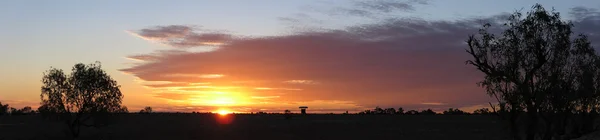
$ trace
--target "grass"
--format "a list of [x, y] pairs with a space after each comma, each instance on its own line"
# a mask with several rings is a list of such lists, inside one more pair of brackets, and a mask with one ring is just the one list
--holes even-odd
[[[116, 117], [114, 123], [106, 127], [97, 129], [93, 128], [87, 128], [82, 131], [81, 139], [143, 139], [147, 140], [154, 139], [158, 140], [169, 139], [179, 140], [188, 139], [213, 139], [217, 140], [240, 139], [258, 139], [267, 140], [274, 139], [362, 139], [366, 140], [381, 139], [436, 140], [440, 139], [449, 140], [495, 140], [508, 139], [508, 134], [502, 124], [495, 116], [482, 116], [442, 115], [428, 116], [424, 115], [414, 116], [379, 115], [296, 115], [290, 119], [285, 119], [284, 115], [231, 115], [223, 116], [208, 114], [123, 114]], [[40, 116], [32, 115], [28, 116], [0, 116], [0, 139], [65, 139], [66, 131], [65, 125], [59, 122], [52, 122], [42, 121]], [[229, 119], [229, 124], [222, 123], [224, 119]]]

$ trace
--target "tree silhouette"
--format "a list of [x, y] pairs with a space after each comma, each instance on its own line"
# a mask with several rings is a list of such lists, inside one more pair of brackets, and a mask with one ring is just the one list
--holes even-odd
[[383, 109], [378, 106], [373, 110], [374, 114], [385, 114], [386, 113], [384, 109]]
[[397, 112], [396, 113], [396, 114], [400, 114], [401, 115], [405, 113], [403, 108], [402, 107], [398, 108]]
[[374, 114], [373, 111], [369, 110], [365, 110], [358, 113], [359, 114]]
[[21, 111], [18, 109], [11, 107], [10, 110], [10, 114], [13, 115], [22, 115]]
[[32, 108], [29, 106], [25, 106], [24, 108], [20, 109], [23, 114], [29, 114], [34, 113], [34, 109], [33, 111]]
[[367, 110], [359, 112], [358, 114], [404, 114], [404, 110], [401, 108], [400, 107], [398, 111], [397, 112], [395, 108], [389, 108], [383, 109], [377, 106], [378, 107], [376, 107], [372, 110]]
[[405, 113], [407, 115], [417, 115], [420, 113], [418, 111], [414, 110], [410, 110]]
[[396, 114], [397, 113], [395, 109], [396, 108], [388, 108], [384, 110], [385, 114]]
[[292, 114], [290, 110], [286, 110], [285, 109], [284, 114], [285, 119], [290, 119], [292, 116]]
[[139, 113], [152, 113], [153, 111], [151, 107], [147, 106], [148, 107], [144, 107], [142, 110], [141, 109]]
[[9, 105], [7, 104], [3, 105], [0, 101], [0, 116], [3, 115], [5, 115], [9, 113]]
[[449, 110], [443, 111], [444, 116], [445, 115], [462, 115], [469, 114], [461, 110], [452, 108], [447, 109]]
[[11, 106], [10, 110], [10, 114], [13, 115], [28, 115], [35, 112], [33, 111], [35, 110], [31, 110], [33, 109], [29, 106], [25, 106], [25, 107], [21, 109], [13, 108]]
[[80, 63], [73, 66], [71, 74], [67, 76], [61, 69], [52, 68], [44, 73], [42, 80], [43, 83], [41, 97], [41, 104], [40, 111], [49, 113], [62, 114], [60, 118], [66, 123], [72, 136], [75, 138], [79, 137], [81, 127], [97, 127], [103, 125], [97, 123], [101, 117], [107, 113], [114, 113], [120, 109], [123, 96], [120, 90], [120, 86], [102, 69], [100, 63], [98, 62], [92, 64], [86, 65]]
[[478, 109], [474, 110], [473, 114], [478, 115], [485, 115], [492, 114], [492, 112], [487, 108], [480, 108], [482, 109]]
[[51, 108], [47, 106], [49, 105], [41, 105], [37, 110], [42, 116], [42, 118], [54, 121], [57, 120], [59, 120], [61, 114], [58, 114], [58, 112], [59, 112], [57, 108]]
[[[531, 11], [527, 13], [525, 17], [520, 12], [516, 12], [510, 16], [505, 24], [506, 28], [500, 37], [488, 32], [489, 24], [484, 25], [477, 36], [471, 35], [467, 41], [468, 47], [467, 52], [474, 58], [466, 62], [485, 74], [484, 80], [480, 81], [479, 86], [484, 87], [489, 95], [497, 99], [500, 115], [508, 121], [514, 139], [520, 139], [524, 138], [528, 140], [540, 139], [549, 140], [556, 134], [564, 134], [569, 118], [578, 117], [583, 122], [577, 122], [572, 124], [584, 124], [573, 129], [579, 135], [591, 132], [593, 123], [599, 108], [600, 90], [599, 76], [600, 70], [600, 60], [598, 56], [585, 35], [580, 35], [572, 38], [572, 23], [561, 20], [559, 13], [546, 11], [541, 5], [536, 4]], [[521, 136], [519, 124], [525, 124], [524, 136]], [[520, 118], [524, 118], [523, 122], [518, 122]]]
[[436, 115], [436, 111], [435, 113], [434, 111], [430, 109], [425, 109], [427, 110], [423, 110], [418, 114], [425, 115]]
[[25, 107], [21, 109], [11, 108], [11, 114], [14, 115], [28, 115], [34, 112], [30, 106], [25, 106]]
[[119, 110], [116, 111], [116, 113], [129, 113], [128, 108], [126, 106], [122, 106]]

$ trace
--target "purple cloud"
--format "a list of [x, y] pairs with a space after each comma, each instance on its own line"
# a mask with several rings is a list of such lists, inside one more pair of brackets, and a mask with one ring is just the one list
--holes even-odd
[[410, 12], [415, 11], [415, 5], [425, 5], [429, 4], [427, 0], [407, 0], [409, 1], [403, 0], [371, 0], [369, 1], [355, 1], [353, 7], [341, 7], [336, 9], [332, 14], [340, 13], [355, 16], [364, 17], [368, 17], [372, 18], [378, 15], [382, 14], [386, 14], [396, 12]]
[[[175, 53], [159, 52], [152, 54], [136, 55], [129, 58], [146, 60], [145, 63], [120, 70], [131, 74], [145, 81], [166, 81], [177, 83], [173, 86], [189, 85], [193, 83], [205, 83], [205, 87], [238, 87], [229, 91], [240, 92], [248, 100], [256, 102], [293, 104], [314, 101], [338, 101], [347, 104], [342, 106], [359, 110], [363, 107], [385, 106], [394, 107], [469, 107], [481, 105], [493, 100], [486, 95], [484, 90], [476, 85], [482, 78], [482, 74], [464, 62], [470, 58], [464, 50], [466, 46], [464, 42], [470, 34], [474, 34], [483, 23], [489, 22], [493, 24], [492, 31], [499, 32], [502, 27], [499, 22], [507, 16], [500, 15], [487, 18], [476, 18], [458, 21], [431, 21], [419, 19], [390, 19], [380, 23], [352, 26], [341, 30], [309, 31], [283, 36], [247, 38], [242, 39], [229, 37], [230, 35], [208, 35], [197, 40], [187, 38], [191, 34], [186, 34], [185, 40], [192, 42], [202, 42], [208, 40], [227, 40], [226, 44], [219, 45], [219, 49], [208, 52], [179, 52]], [[598, 42], [598, 15], [593, 12], [585, 12], [578, 17], [586, 17], [574, 21], [576, 31], [590, 35], [593, 42]], [[200, 95], [210, 94], [205, 92], [216, 91], [210, 88], [192, 87]], [[177, 100], [187, 99], [179, 95], [162, 95], [155, 97]], [[224, 76], [213, 78], [204, 78], [197, 76], [168, 76], [172, 75], [206, 75], [217, 74]], [[321, 110], [345, 110], [342, 108], [322, 107]], [[166, 88], [169, 86], [153, 86], [157, 88]], [[261, 81], [259, 82], [236, 82], [238, 81]]]
[[231, 35], [222, 31], [217, 31], [205, 30], [189, 26], [179, 25], [172, 25], [168, 26], [158, 26], [150, 28], [133, 31], [128, 32], [132, 34], [146, 40], [153, 41], [163, 44], [178, 48], [185, 48], [203, 46], [212, 46], [221, 45], [226, 43], [233, 38]]

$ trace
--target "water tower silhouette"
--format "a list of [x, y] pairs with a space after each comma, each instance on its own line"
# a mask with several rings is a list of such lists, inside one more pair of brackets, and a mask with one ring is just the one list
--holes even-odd
[[301, 106], [299, 107], [301, 110], [301, 114], [306, 114], [306, 109], [309, 107], [305, 106]]

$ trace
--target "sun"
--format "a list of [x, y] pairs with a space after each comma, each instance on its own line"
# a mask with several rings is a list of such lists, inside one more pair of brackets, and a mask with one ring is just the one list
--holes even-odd
[[223, 110], [218, 110], [217, 112], [218, 114], [223, 116], [232, 113], [230, 111], [226, 110], [221, 109]]

